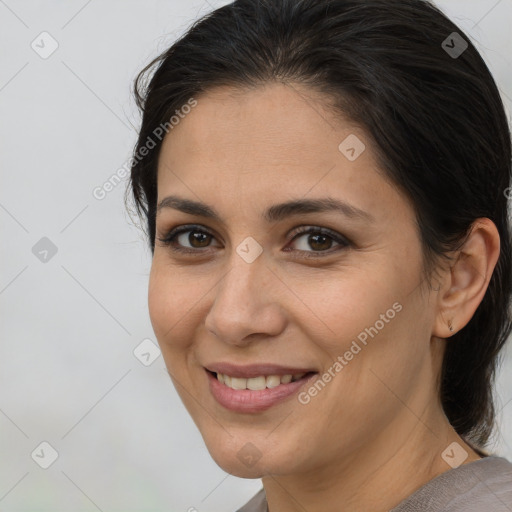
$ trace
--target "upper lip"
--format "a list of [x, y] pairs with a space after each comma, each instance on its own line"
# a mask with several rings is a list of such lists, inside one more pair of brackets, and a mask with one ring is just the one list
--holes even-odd
[[295, 375], [303, 373], [316, 372], [315, 369], [304, 367], [298, 367], [284, 366], [267, 363], [244, 365], [237, 365], [226, 362], [219, 362], [210, 364], [204, 367], [209, 371], [226, 375], [237, 378], [254, 378], [260, 376], [279, 375], [277, 376], [289, 375]]

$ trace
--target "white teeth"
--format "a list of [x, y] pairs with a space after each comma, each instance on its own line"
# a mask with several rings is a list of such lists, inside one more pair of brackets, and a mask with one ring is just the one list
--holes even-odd
[[231, 386], [233, 389], [240, 390], [246, 389], [247, 385], [247, 379], [243, 378], [238, 378], [232, 377], [231, 380]]
[[280, 376], [276, 375], [264, 376], [260, 376], [252, 378], [241, 378], [231, 377], [225, 374], [217, 373], [217, 378], [220, 382], [233, 389], [238, 390], [243, 390], [247, 389], [252, 390], [262, 390], [266, 388], [274, 388], [282, 384], [286, 384], [297, 381], [303, 377], [305, 373], [293, 375], [289, 374]]
[[279, 376], [273, 375], [274, 376], [270, 376], [266, 377], [266, 387], [269, 388], [273, 388], [278, 386], [281, 382], [281, 380]]
[[266, 388], [266, 378], [263, 376], [260, 377], [252, 378], [247, 379], [247, 389], [254, 390], [262, 390]]

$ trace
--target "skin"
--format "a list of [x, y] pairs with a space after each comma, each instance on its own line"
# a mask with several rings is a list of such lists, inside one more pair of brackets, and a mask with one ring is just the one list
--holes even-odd
[[[362, 129], [331, 113], [326, 98], [298, 84], [273, 84], [248, 90], [219, 87], [197, 98], [199, 104], [168, 134], [161, 149], [158, 172], [158, 202], [171, 194], [208, 204], [221, 215], [221, 222], [161, 207], [156, 220], [157, 237], [149, 284], [149, 313], [168, 370], [184, 404], [199, 429], [215, 462], [226, 471], [242, 478], [262, 478], [271, 512], [317, 510], [320, 502], [324, 512], [364, 510], [387, 511], [437, 475], [451, 469], [440, 455], [455, 440], [468, 454], [465, 465], [480, 458], [453, 430], [441, 408], [437, 384], [445, 343], [470, 320], [483, 297], [499, 254], [499, 235], [492, 221], [479, 218], [466, 244], [449, 265], [439, 268], [430, 290], [422, 273], [422, 252], [413, 209], [408, 199], [379, 172], [371, 142]], [[397, 301], [403, 307], [308, 404], [300, 404], [296, 396], [259, 414], [241, 414], [224, 409], [211, 395], [204, 366], [221, 360], [241, 364], [268, 362], [327, 371], [363, 329], [370, 327]], [[271, 205], [294, 199], [328, 197], [343, 200], [373, 216], [373, 222], [346, 217], [338, 212], [301, 214], [269, 225], [259, 215]], [[160, 241], [173, 227], [194, 223], [214, 234], [201, 243], [190, 242], [189, 232], [180, 236], [176, 245], [195, 250], [197, 255], [179, 254]], [[347, 247], [329, 239], [315, 243], [307, 233], [294, 238], [296, 227], [327, 227], [351, 241]], [[337, 147], [351, 133], [365, 143], [367, 149], [354, 161], [349, 161]], [[253, 263], [247, 263], [235, 250], [248, 235], [255, 239], [264, 251]], [[260, 457], [250, 468], [237, 455], [247, 442], [253, 444]], [[305, 258], [319, 253], [318, 245], [326, 256]]]

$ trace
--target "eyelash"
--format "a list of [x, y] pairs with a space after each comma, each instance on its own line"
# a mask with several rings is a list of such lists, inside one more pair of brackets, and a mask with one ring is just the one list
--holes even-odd
[[[342, 246], [333, 252], [331, 249], [324, 251], [307, 251], [297, 250], [297, 252], [305, 253], [304, 258], [317, 258], [325, 256], [344, 248], [351, 246], [351, 242], [346, 238], [329, 229], [309, 226], [304, 228], [300, 228], [295, 232], [293, 238], [289, 241], [292, 242], [306, 234], [318, 234], [326, 236]], [[187, 225], [178, 227], [173, 229], [163, 238], [157, 238], [161, 243], [168, 247], [173, 251], [185, 254], [192, 254], [197, 255], [205, 252], [209, 248], [201, 249], [196, 249], [186, 248], [176, 245], [175, 241], [178, 236], [184, 233], [191, 232], [197, 232], [214, 237], [213, 233], [197, 225]]]

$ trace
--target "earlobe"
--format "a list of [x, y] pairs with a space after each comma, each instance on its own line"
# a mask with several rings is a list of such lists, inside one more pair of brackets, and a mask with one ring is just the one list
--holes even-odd
[[500, 239], [498, 231], [494, 223], [489, 218], [480, 218], [474, 222], [470, 234], [456, 256], [455, 262], [445, 271], [443, 282], [438, 292], [437, 302], [438, 306], [432, 334], [440, 338], [447, 338], [459, 331], [469, 322], [483, 299], [500, 253]]

